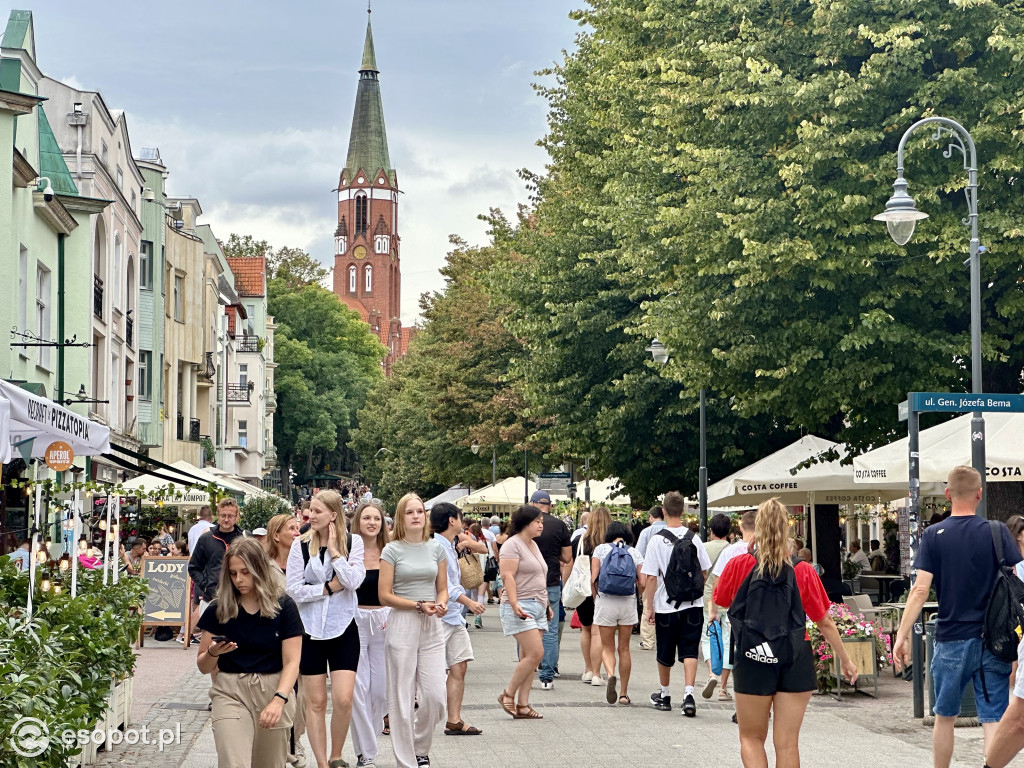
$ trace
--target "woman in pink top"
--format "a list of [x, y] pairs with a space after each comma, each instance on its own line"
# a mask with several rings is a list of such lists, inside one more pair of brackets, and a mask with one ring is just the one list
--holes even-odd
[[500, 549], [499, 567], [504, 589], [499, 610], [504, 636], [515, 636], [519, 649], [519, 661], [513, 672], [509, 685], [498, 697], [499, 705], [515, 719], [541, 719], [542, 715], [528, 704], [533, 677], [543, 657], [542, 638], [553, 615], [547, 596], [547, 565], [534, 539], [543, 531], [543, 518], [541, 510], [531, 505], [525, 505], [518, 508], [511, 517], [511, 535]]

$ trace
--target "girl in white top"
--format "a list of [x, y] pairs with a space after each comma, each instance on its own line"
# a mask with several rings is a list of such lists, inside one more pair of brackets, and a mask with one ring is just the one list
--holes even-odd
[[[595, 600], [594, 625], [599, 631], [602, 649], [602, 660], [607, 674], [606, 701], [611, 704], [629, 705], [628, 686], [631, 670], [630, 641], [633, 627], [638, 621], [636, 597], [638, 587], [642, 592], [646, 577], [640, 572], [644, 559], [638, 550], [631, 546], [634, 541], [627, 525], [616, 521], [608, 525], [605, 535], [605, 543], [600, 544], [593, 550], [591, 562], [592, 588]], [[602, 565], [614, 547], [626, 547], [632, 562], [638, 584], [631, 595], [612, 595], [599, 592], [599, 582]], [[617, 692], [616, 687], [618, 681], [615, 674], [616, 662], [616, 649], [618, 653], [618, 666], [621, 679], [621, 690]]]
[[420, 765], [429, 765], [429, 752], [435, 730], [444, 717], [446, 701], [445, 660], [445, 638], [440, 621], [447, 611], [448, 594], [446, 553], [441, 543], [430, 537], [423, 501], [416, 494], [408, 494], [398, 501], [395, 514], [393, 539], [383, 550], [380, 561], [379, 594], [381, 605], [392, 607], [385, 633], [385, 654], [387, 674], [387, 694], [392, 746], [398, 768], [416, 768]]
[[[357, 609], [356, 591], [365, 576], [362, 538], [352, 537], [350, 553], [342, 500], [337, 491], [325, 490], [315, 495], [310, 506], [310, 530], [292, 542], [286, 569], [287, 592], [297, 602], [304, 627], [300, 670], [306, 703], [305, 719], [308, 738], [319, 768], [339, 768], [346, 763], [340, 758], [351, 718], [355, 682], [359, 658], [359, 635], [354, 620]], [[331, 676], [333, 711], [331, 721], [331, 752], [328, 760], [326, 722], [328, 670]]]

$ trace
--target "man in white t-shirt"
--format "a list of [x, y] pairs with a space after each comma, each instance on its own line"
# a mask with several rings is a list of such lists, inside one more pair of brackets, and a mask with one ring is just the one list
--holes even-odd
[[[682, 712], [687, 717], [696, 717], [696, 703], [693, 695], [697, 672], [700, 643], [704, 626], [702, 601], [703, 581], [696, 599], [676, 604], [669, 601], [664, 581], [675, 545], [671, 538], [681, 539], [691, 532], [683, 526], [681, 517], [685, 504], [683, 495], [674, 490], [666, 495], [662, 506], [667, 526], [651, 538], [646, 550], [642, 573], [656, 578], [648, 579], [645, 590], [646, 597], [645, 622], [655, 625], [660, 690], [650, 696], [652, 706], [663, 711], [671, 711], [670, 682], [671, 669], [677, 659], [683, 662], [684, 669], [685, 691]], [[701, 539], [695, 533], [690, 540], [696, 550], [702, 578], [706, 578], [711, 562]]]
[[589, 511], [583, 511], [580, 517], [579, 523], [580, 527], [575, 530], [571, 535], [570, 540], [573, 543], [586, 532], [589, 518]]
[[199, 510], [198, 520], [188, 531], [187, 537], [189, 549], [189, 553], [193, 552], [199, 537], [214, 525], [212, 518], [211, 508], [208, 506], [204, 506]]

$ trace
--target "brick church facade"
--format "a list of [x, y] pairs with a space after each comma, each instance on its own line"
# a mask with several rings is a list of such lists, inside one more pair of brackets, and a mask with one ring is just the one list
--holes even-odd
[[414, 329], [401, 327], [401, 273], [399, 219], [399, 190], [396, 172], [390, 161], [371, 27], [368, 21], [346, 161], [338, 183], [338, 224], [334, 238], [333, 292], [350, 308], [358, 312], [389, 351], [384, 361], [385, 372], [390, 373], [393, 362], [406, 353]]

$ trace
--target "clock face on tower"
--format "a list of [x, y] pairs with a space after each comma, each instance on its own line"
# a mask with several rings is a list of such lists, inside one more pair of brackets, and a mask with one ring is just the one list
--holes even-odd
[[353, 256], [357, 259], [361, 259], [365, 258], [366, 254], [366, 250], [364, 246], [361, 245], [356, 247], [353, 251]]

